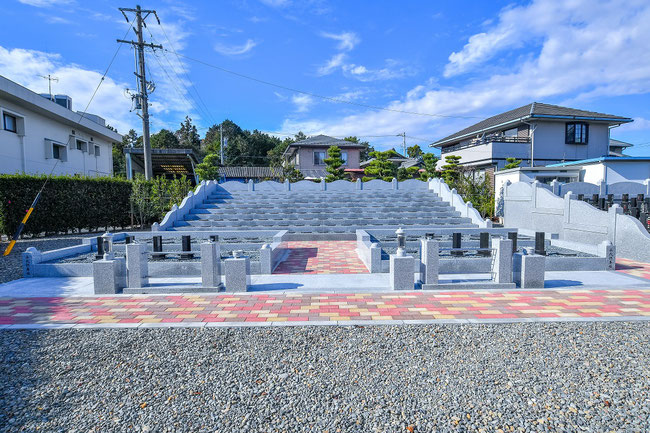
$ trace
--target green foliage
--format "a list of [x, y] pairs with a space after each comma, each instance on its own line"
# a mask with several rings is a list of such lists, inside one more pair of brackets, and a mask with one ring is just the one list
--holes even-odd
[[337, 146], [330, 146], [327, 152], [329, 157], [323, 160], [327, 164], [326, 171], [329, 173], [326, 177], [326, 182], [332, 182], [337, 180], [341, 180], [345, 179], [345, 172], [343, 166], [342, 168], [344, 162], [341, 158], [341, 149]]
[[419, 172], [419, 167], [415, 166], [406, 168], [403, 167], [399, 168], [397, 172], [397, 177], [398, 181], [402, 181], [410, 179], [412, 179], [418, 176]]
[[436, 165], [439, 160], [435, 155], [430, 153], [427, 153], [422, 156], [424, 165], [424, 170], [420, 175], [421, 180], [427, 180], [431, 178], [440, 177], [441, 173], [436, 170]]
[[[126, 227], [130, 222], [130, 212], [129, 199], [131, 191], [131, 182], [122, 179], [106, 177], [92, 178], [69, 176], [53, 176], [49, 181], [25, 227], [23, 233], [29, 235], [60, 233], [83, 229], [94, 230], [105, 227]], [[48, 176], [12, 175], [0, 175], [0, 232], [11, 237]]]
[[506, 164], [503, 169], [504, 170], [516, 168], [518, 168], [522, 162], [523, 161], [512, 157], [508, 157], [507, 159], [506, 157]]
[[220, 155], [216, 153], [210, 153], [204, 158], [202, 162], [195, 167], [195, 171], [198, 176], [200, 180], [215, 180], [219, 178]]
[[126, 176], [126, 165], [125, 156], [123, 150], [128, 147], [137, 147], [139, 140], [141, 146], [141, 137], [139, 137], [134, 129], [131, 129], [128, 133], [124, 135], [121, 143], [113, 143], [112, 148], [113, 170], [113, 176], [125, 178]]
[[181, 148], [178, 138], [170, 131], [166, 129], [162, 129], [156, 133], [151, 135], [150, 139], [151, 147], [153, 148], [168, 149]]
[[192, 149], [197, 155], [201, 155], [201, 141], [196, 126], [192, 123], [192, 119], [187, 116], [186, 117], [182, 124], [181, 122], [180, 128], [176, 131], [175, 135], [178, 143], [177, 146], [184, 149]]
[[473, 172], [460, 173], [454, 186], [465, 201], [471, 202], [475, 209], [479, 211], [483, 217], [492, 216], [494, 209], [494, 196], [490, 181], [484, 173], [479, 175]]
[[462, 157], [459, 156], [451, 155], [445, 158], [446, 165], [442, 165], [442, 172], [441, 176], [450, 187], [453, 188], [458, 180], [460, 176], [460, 167], [458, 163]]
[[169, 211], [174, 204], [179, 205], [187, 194], [192, 188], [190, 181], [184, 176], [172, 179], [167, 179], [161, 176], [153, 179], [149, 181], [145, 180], [144, 175], [139, 174], [134, 179], [132, 183], [131, 202], [135, 218], [138, 224], [145, 225], [162, 219], [167, 211]]
[[300, 170], [296, 169], [294, 165], [286, 163], [282, 165], [282, 176], [281, 180], [283, 183], [286, 179], [290, 182], [297, 182], [304, 179], [304, 176]]
[[370, 157], [375, 159], [364, 169], [367, 178], [378, 178], [391, 181], [397, 174], [397, 169], [394, 163], [389, 160], [390, 157], [394, 156], [395, 150], [382, 151], [374, 151], [369, 154]]
[[420, 157], [424, 155], [424, 153], [420, 147], [420, 146], [416, 144], [407, 148], [407, 156], [410, 158], [416, 158]]

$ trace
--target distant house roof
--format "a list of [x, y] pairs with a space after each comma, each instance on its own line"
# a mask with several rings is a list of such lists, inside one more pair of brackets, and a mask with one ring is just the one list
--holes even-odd
[[419, 166], [423, 164], [423, 160], [421, 156], [417, 158], [409, 158], [400, 165], [400, 168], [409, 168], [415, 166]]
[[241, 166], [239, 167], [219, 167], [219, 177], [232, 178], [255, 179], [279, 178], [282, 174], [281, 168], [261, 166]]
[[560, 163], [548, 165], [547, 167], [562, 167], [578, 165], [585, 165], [603, 162], [650, 162], [650, 157], [631, 157], [627, 156], [623, 157], [608, 156], [606, 157], [601, 157]]
[[[394, 155], [388, 158], [388, 160], [399, 166], [400, 166], [404, 163], [410, 159], [401, 154], [393, 149], [389, 149], [394, 152]], [[360, 167], [364, 168], [364, 167], [368, 166], [371, 162], [375, 160], [375, 158], [371, 158], [367, 160], [360, 163]]]
[[590, 111], [581, 110], [542, 103], [534, 102], [524, 106], [490, 117], [433, 143], [429, 146], [436, 147], [440, 147], [444, 144], [451, 142], [458, 141], [465, 138], [488, 131], [497, 127], [503, 127], [523, 121], [533, 119], [555, 119], [578, 120], [590, 120], [601, 121], [611, 123], [625, 123], [632, 122], [633, 119], [614, 115]]
[[305, 147], [309, 147], [320, 148], [333, 146], [337, 146], [340, 148], [355, 148], [362, 149], [366, 147], [364, 145], [324, 135], [318, 135], [305, 139], [290, 144], [285, 151], [285, 155], [296, 148]]
[[614, 139], [610, 138], [609, 145], [611, 147], [620, 147], [625, 148], [634, 146], [633, 145], [633, 144]]

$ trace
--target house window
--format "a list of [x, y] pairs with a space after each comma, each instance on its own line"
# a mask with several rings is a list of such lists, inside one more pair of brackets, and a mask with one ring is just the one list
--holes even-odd
[[87, 146], [87, 142], [80, 140], [76, 140], [76, 149], [81, 151], [83, 152], [87, 152], [88, 147]]
[[99, 157], [100, 155], [100, 147], [99, 145], [95, 145], [94, 148], [95, 156]]
[[3, 113], [3, 118], [4, 130], [16, 133], [17, 131], [17, 120], [15, 116], [5, 113]]
[[348, 153], [346, 152], [341, 152], [341, 160], [343, 161], [343, 165], [347, 165], [348, 163]]
[[325, 151], [314, 151], [314, 165], [325, 165], [326, 153]]
[[567, 144], [588, 144], [588, 124], [584, 123], [566, 123], [565, 142]]
[[67, 159], [66, 146], [53, 143], [52, 146], [52, 157], [59, 160], [63, 162], [67, 161]]

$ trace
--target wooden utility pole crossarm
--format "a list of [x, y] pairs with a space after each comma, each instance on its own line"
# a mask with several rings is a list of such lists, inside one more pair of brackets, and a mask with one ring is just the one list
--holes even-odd
[[143, 38], [143, 27], [146, 27], [146, 19], [149, 15], [153, 14], [160, 25], [160, 21], [155, 10], [144, 10], [138, 5], [135, 9], [131, 8], [119, 8], [128, 23], [130, 21], [126, 13], [129, 12], [135, 13], [136, 24], [134, 30], [137, 36], [137, 41], [130, 41], [118, 39], [117, 42], [130, 44], [136, 48], [137, 52], [137, 70], [135, 74], [139, 80], [138, 87], [138, 93], [132, 96], [136, 101], [136, 108], [141, 108], [141, 115], [143, 123], [143, 142], [144, 154], [145, 176], [147, 180], [153, 178], [150, 138], [149, 122], [148, 103], [148, 86], [150, 83], [146, 81], [144, 48], [159, 49], [163, 49], [162, 45], [145, 42]]

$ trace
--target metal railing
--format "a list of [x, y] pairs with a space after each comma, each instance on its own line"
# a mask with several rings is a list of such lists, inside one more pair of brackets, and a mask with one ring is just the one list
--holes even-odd
[[447, 153], [459, 150], [484, 144], [496, 142], [501, 143], [530, 143], [532, 139], [528, 136], [524, 137], [514, 136], [508, 136], [497, 134], [493, 134], [474, 139], [466, 143], [461, 143], [451, 146], [441, 148], [441, 153]]

